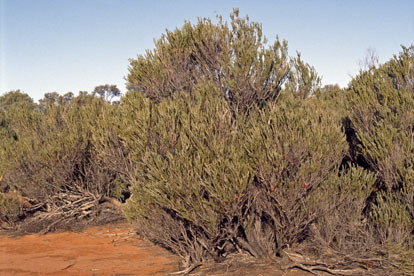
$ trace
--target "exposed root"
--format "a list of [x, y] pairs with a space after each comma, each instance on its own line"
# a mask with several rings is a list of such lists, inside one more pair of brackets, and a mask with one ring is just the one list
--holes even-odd
[[[315, 275], [320, 275], [316, 272], [324, 272], [333, 275], [341, 275], [345, 276], [356, 275], [379, 275], [378, 272], [384, 268], [385, 262], [382, 258], [357, 258], [341, 254], [335, 254], [328, 257], [326, 256], [316, 259], [312, 259], [300, 253], [289, 250], [283, 250], [283, 252], [288, 258], [290, 263], [281, 267], [285, 270], [297, 268]], [[329, 260], [324, 262], [320, 259]]]
[[192, 271], [202, 265], [200, 264], [202, 263], [196, 263], [198, 264], [194, 264], [183, 270], [177, 272], [166, 274], [171, 276], [176, 275], [187, 275], [192, 272]]

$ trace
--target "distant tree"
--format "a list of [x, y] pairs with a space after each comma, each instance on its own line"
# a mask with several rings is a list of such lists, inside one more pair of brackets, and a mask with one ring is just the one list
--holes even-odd
[[4, 145], [10, 137], [14, 140], [18, 140], [18, 130], [24, 127], [26, 121], [30, 121], [32, 117], [33, 112], [37, 106], [29, 95], [19, 90], [14, 90], [3, 94], [5, 95], [0, 96], [0, 147], [4, 146]]
[[337, 84], [326, 84], [328, 85], [324, 85], [321, 89], [320, 88], [321, 92], [332, 92], [338, 90], [340, 90], [341, 89], [339, 85]]
[[361, 71], [368, 71], [368, 70], [377, 68], [379, 65], [379, 58], [375, 48], [369, 48], [367, 49], [365, 55], [362, 59], [359, 60], [359, 66]]
[[62, 96], [61, 95], [61, 99], [60, 97], [61, 104], [65, 105], [69, 105], [74, 97], [74, 93], [72, 92], [68, 92]]
[[32, 98], [27, 94], [18, 90], [13, 90], [6, 93], [0, 97], [0, 109], [4, 109], [10, 106], [17, 104], [21, 105], [25, 105], [33, 107], [35, 106], [35, 104]]
[[121, 93], [119, 89], [114, 85], [105, 84], [105, 85], [96, 86], [93, 92], [91, 93], [95, 96], [97, 96], [105, 100], [110, 101], [115, 97], [119, 97]]
[[39, 100], [40, 105], [45, 106], [55, 104], [55, 105], [59, 104], [59, 99], [62, 97], [56, 92], [48, 92], [50, 93], [45, 93], [43, 98]]

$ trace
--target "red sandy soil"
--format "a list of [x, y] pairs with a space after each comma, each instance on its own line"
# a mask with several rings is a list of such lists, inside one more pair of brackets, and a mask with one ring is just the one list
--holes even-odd
[[[139, 237], [125, 224], [121, 224], [93, 227], [80, 232], [65, 232], [42, 235], [27, 235], [22, 237], [14, 238], [3, 235], [0, 236], [0, 275], [57, 275], [86, 275], [90, 276], [107, 275], [139, 275], [146, 276], [166, 275], [180, 270], [178, 257], [144, 239]], [[293, 271], [283, 272], [272, 266], [249, 265], [237, 268], [227, 268], [220, 273], [220, 269], [208, 272], [204, 269], [197, 269], [190, 275], [242, 275], [263, 276], [268, 275], [283, 276], [298, 276], [309, 275], [299, 271]]]

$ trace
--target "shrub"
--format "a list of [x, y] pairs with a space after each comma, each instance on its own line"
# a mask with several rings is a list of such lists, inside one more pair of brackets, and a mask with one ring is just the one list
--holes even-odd
[[142, 92], [151, 99], [158, 102], [178, 92], [193, 93], [193, 88], [200, 82], [211, 81], [224, 99], [228, 102], [233, 114], [245, 113], [255, 106], [263, 107], [268, 101], [275, 101], [278, 97], [288, 79], [292, 89], [307, 97], [319, 83], [319, 79], [313, 68], [303, 62], [300, 58], [289, 60], [286, 41], [280, 41], [278, 36], [272, 45], [267, 46], [267, 39], [263, 37], [261, 25], [246, 18], [239, 17], [239, 13], [236, 8], [231, 15], [231, 23], [224, 22], [220, 16], [216, 24], [209, 19], [200, 19], [196, 25], [186, 22], [182, 28], [174, 31], [167, 31], [160, 39], [155, 42], [155, 49], [130, 60], [129, 73], [127, 79], [127, 87], [129, 91]]
[[[299, 53], [297, 58], [288, 58], [286, 42], [281, 43], [277, 38], [274, 45], [266, 49], [260, 25], [238, 17], [238, 12], [234, 11], [229, 25], [220, 18], [215, 25], [208, 19], [199, 20], [196, 26], [188, 22], [181, 28], [162, 36], [156, 43], [155, 49], [131, 61], [127, 84], [129, 92], [121, 101], [120, 120], [116, 122], [120, 135], [104, 142], [113, 153], [107, 156], [123, 176], [123, 181], [130, 184], [131, 196], [127, 201], [124, 212], [130, 221], [137, 225], [137, 230], [183, 257], [190, 263], [202, 262], [210, 258], [221, 260], [232, 253], [243, 251], [259, 258], [281, 254], [289, 248], [305, 241], [322, 248], [348, 252], [358, 266], [363, 258], [375, 251], [373, 214], [370, 210], [373, 182], [378, 182], [376, 173], [359, 168], [361, 154], [358, 150], [357, 130], [352, 127], [345, 101], [346, 92], [338, 87], [319, 89], [320, 81], [314, 68], [303, 62]], [[364, 243], [362, 250], [356, 251], [358, 242]], [[129, 160], [121, 166], [123, 157]]]
[[[199, 262], [212, 258], [219, 260], [231, 253], [241, 250], [260, 258], [277, 254], [280, 250], [304, 239], [309, 231], [309, 226], [337, 205], [327, 205], [329, 195], [326, 191], [329, 187], [329, 180], [337, 176], [347, 145], [339, 123], [335, 119], [323, 116], [323, 110], [315, 110], [315, 106], [301, 102], [296, 103], [289, 96], [283, 97], [283, 104], [271, 104], [263, 109], [252, 109], [249, 115], [240, 117], [236, 121], [232, 119], [230, 108], [213, 85], [204, 84], [195, 87], [193, 95], [179, 94], [158, 104], [140, 95], [129, 94], [123, 99], [124, 117], [121, 138], [130, 151], [129, 158], [134, 165], [130, 179], [132, 196], [127, 201], [124, 211], [128, 219], [136, 225], [139, 232], [172, 250], [191, 262]], [[335, 184], [340, 185], [341, 181], [339, 177]]]
[[2, 223], [1, 227], [14, 227], [16, 223], [24, 214], [23, 209], [27, 207], [22, 205], [22, 200], [19, 201], [19, 196], [15, 185], [10, 185], [7, 180], [7, 169], [12, 163], [9, 156], [14, 156], [17, 142], [19, 138], [19, 132], [18, 130], [25, 127], [27, 123], [31, 123], [35, 120], [34, 110], [36, 106], [31, 98], [26, 94], [18, 90], [6, 93], [0, 97], [0, 222]]
[[[120, 138], [127, 151], [131, 166], [126, 174], [131, 184], [131, 198], [127, 200], [124, 213], [142, 234], [177, 253], [191, 263], [203, 262], [209, 259], [222, 260], [230, 254], [242, 251], [259, 258], [292, 253], [287, 248], [302, 249], [309, 254], [326, 258], [323, 264], [330, 273], [367, 273], [370, 268], [373, 274], [390, 273], [402, 274], [411, 271], [410, 252], [402, 245], [412, 238], [412, 225], [408, 193], [404, 191], [380, 194], [373, 200], [378, 184], [383, 182], [380, 170], [370, 166], [366, 170], [358, 164], [358, 160], [348, 146], [361, 145], [357, 153], [374, 163], [366, 155], [361, 132], [368, 125], [361, 123], [361, 129], [355, 128], [354, 123], [366, 117], [356, 116], [365, 110], [375, 110], [369, 97], [361, 99], [350, 95], [358, 82], [354, 80], [349, 91], [336, 88], [316, 91], [315, 97], [301, 99], [299, 91], [288, 85], [277, 101], [250, 108], [248, 113], [232, 116], [232, 107], [213, 83], [197, 83], [190, 94], [177, 92], [173, 96], [157, 102], [135, 93], [128, 93], [122, 100], [122, 118], [120, 122]], [[376, 132], [370, 132], [365, 139], [377, 139], [382, 136]], [[353, 130], [357, 138], [355, 143], [345, 131]], [[401, 246], [391, 247], [390, 241], [398, 241]], [[410, 103], [409, 95], [399, 102]], [[350, 101], [355, 105], [348, 112]], [[306, 266], [318, 265], [318, 260]], [[371, 124], [370, 129], [378, 125]], [[372, 116], [368, 111], [365, 116]]]
[[[378, 173], [379, 181], [378, 185], [380, 189], [389, 192], [395, 192], [406, 197], [407, 203], [411, 203], [410, 194], [414, 191], [412, 186], [413, 180], [414, 148], [412, 143], [414, 116], [414, 90], [411, 86], [414, 63], [414, 57], [413, 50], [406, 49], [400, 55], [376, 70], [363, 72], [351, 84], [349, 95], [349, 107], [351, 111], [350, 119], [360, 142], [360, 151], [372, 170]], [[406, 67], [412, 70], [405, 73]], [[412, 217], [414, 213], [410, 210]]]
[[2, 193], [0, 195], [0, 219], [1, 227], [6, 228], [13, 227], [16, 221], [18, 221], [20, 216], [22, 215], [22, 205], [19, 201], [17, 195], [6, 193], [8, 194]]
[[403, 47], [403, 51], [388, 62], [376, 68], [361, 72], [359, 76], [353, 79], [347, 93], [347, 106], [350, 111], [349, 119], [351, 127], [356, 134], [359, 148], [355, 154], [361, 155], [367, 164], [367, 168], [377, 175], [377, 180], [371, 196], [367, 210], [370, 221], [376, 231], [375, 235], [382, 250], [386, 252], [389, 246], [403, 250], [413, 249], [414, 217], [414, 146], [413, 142], [414, 132], [414, 88], [413, 84], [414, 76], [414, 47], [407, 48]]
[[54, 94], [47, 94], [41, 104], [32, 110], [22, 107], [18, 107], [7, 111], [9, 115], [20, 114], [10, 126], [14, 138], [3, 141], [1, 149], [1, 165], [3, 176], [2, 185], [4, 192], [16, 191], [29, 200], [32, 206], [24, 211], [26, 215], [34, 214], [29, 221], [26, 231], [47, 231], [53, 229], [59, 225], [71, 226], [73, 222], [83, 219], [94, 220], [98, 211], [98, 205], [110, 197], [115, 197], [115, 183], [116, 175], [102, 166], [95, 156], [95, 147], [93, 143], [93, 134], [101, 117], [102, 110], [110, 104], [88, 95], [84, 95], [65, 101]]

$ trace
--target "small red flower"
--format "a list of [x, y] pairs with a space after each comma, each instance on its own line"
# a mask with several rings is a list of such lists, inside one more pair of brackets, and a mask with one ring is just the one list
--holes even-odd
[[233, 198], [235, 199], [233, 200], [238, 201], [238, 197], [237, 196]]
[[292, 161], [289, 163], [292, 165], [295, 163]]
[[272, 185], [271, 188], [272, 193], [275, 189]]
[[304, 182], [304, 184], [302, 184], [302, 188], [305, 189], [307, 188], [307, 186]]
[[284, 160], [289, 161], [289, 158], [287, 157], [284, 158], [286, 159]]

